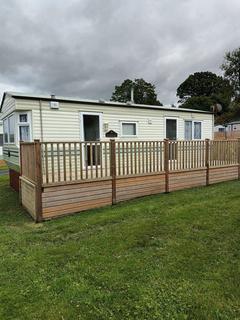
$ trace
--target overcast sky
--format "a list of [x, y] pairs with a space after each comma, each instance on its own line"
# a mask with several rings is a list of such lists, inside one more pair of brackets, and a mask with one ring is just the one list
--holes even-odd
[[0, 14], [0, 94], [8, 90], [39, 93], [53, 93], [57, 95], [74, 96], [92, 99], [109, 99], [115, 85], [120, 83], [125, 79], [143, 78], [155, 84], [159, 99], [166, 105], [176, 101], [176, 90], [179, 85], [190, 73], [209, 70], [213, 72], [220, 73], [219, 67], [223, 60], [224, 53], [240, 46], [240, 0], [234, 0], [66, 0], [9, 0], [1, 1]]

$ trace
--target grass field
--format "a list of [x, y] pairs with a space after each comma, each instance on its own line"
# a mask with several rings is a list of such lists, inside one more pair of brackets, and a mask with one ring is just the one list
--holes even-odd
[[41, 224], [34, 224], [25, 212], [18, 206], [18, 195], [9, 189], [7, 177], [0, 177], [0, 319], [20, 320], [37, 319], [51, 320], [100, 319], [138, 319], [178, 319], [240, 319], [240, 182], [236, 181], [212, 186], [139, 199], [115, 206], [91, 211]]
[[6, 171], [4, 170], [8, 170], [7, 164], [0, 159], [0, 171], [2, 170]]

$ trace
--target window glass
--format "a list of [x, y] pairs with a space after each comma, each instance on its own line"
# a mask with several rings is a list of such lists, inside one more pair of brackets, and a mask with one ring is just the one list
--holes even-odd
[[19, 117], [19, 122], [25, 122], [26, 123], [28, 121], [27, 116], [27, 114], [20, 114]]
[[136, 123], [122, 123], [122, 135], [127, 136], [135, 136], [136, 134]]
[[175, 119], [166, 119], [166, 138], [172, 140], [177, 140], [177, 120]]
[[201, 122], [194, 122], [194, 139], [201, 139]]
[[14, 143], [15, 139], [14, 132], [15, 134], [15, 120], [13, 115], [11, 116], [10, 116], [8, 120], [10, 121], [8, 121], [9, 129], [9, 141], [10, 143]]
[[8, 143], [8, 120], [7, 119], [3, 121], [3, 125], [4, 135], [4, 142], [7, 143]]
[[185, 121], [185, 140], [192, 140], [192, 121]]
[[3, 134], [0, 134], [0, 147], [3, 146]]
[[24, 141], [26, 142], [30, 141], [29, 126], [19, 126], [19, 135], [20, 141]]

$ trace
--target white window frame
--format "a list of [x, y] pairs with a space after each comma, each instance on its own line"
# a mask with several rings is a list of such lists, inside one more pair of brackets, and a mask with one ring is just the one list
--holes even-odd
[[[29, 111], [21, 111], [16, 113], [16, 117], [17, 121], [16, 120], [17, 132], [17, 145], [21, 144], [20, 143], [20, 126], [28, 126], [29, 128], [29, 142], [32, 141], [32, 134], [31, 117], [31, 112]], [[27, 115], [27, 122], [20, 122], [20, 115]]]
[[[120, 123], [120, 133], [121, 137], [126, 138], [137, 138], [138, 136], [138, 122], [136, 121], [126, 120], [128, 121], [124, 120], [121, 120]], [[123, 124], [135, 124], [136, 128], [136, 134], [134, 135], [124, 135], [123, 132]]]
[[[201, 120], [185, 119], [184, 122], [184, 140], [185, 138], [185, 122], [187, 121], [191, 121], [192, 125], [192, 140], [188, 140], [191, 141], [198, 141], [202, 140], [203, 134], [203, 121]], [[194, 138], [194, 123], [201, 123], [201, 135], [200, 139], [198, 139]]]
[[102, 139], [102, 125], [102, 113], [100, 112], [79, 112], [80, 129], [80, 139], [81, 141], [85, 141], [84, 129], [84, 125], [83, 116], [86, 115], [90, 115], [99, 116], [99, 141], [103, 140]]
[[165, 116], [164, 125], [164, 137], [167, 138], [167, 120], [176, 120], [176, 140], [178, 140], [179, 136], [179, 119], [180, 118], [176, 117], [167, 116], [166, 118]]
[[[81, 112], [80, 110], [79, 114], [80, 132], [80, 141], [84, 142], [85, 141], [84, 126], [83, 116], [86, 115], [90, 115], [99, 116], [99, 141], [101, 141], [103, 136], [103, 122], [102, 118], [103, 114], [100, 112]], [[86, 166], [85, 159], [84, 145], [83, 143], [81, 147], [82, 149], [82, 158], [83, 168], [89, 167], [91, 166]], [[100, 163], [97, 167], [100, 168]], [[96, 168], [96, 164], [95, 166], [92, 167]]]
[[[17, 140], [16, 131], [16, 113], [11, 113], [11, 114], [4, 118], [3, 121], [3, 140], [4, 144], [6, 144], [15, 145]], [[9, 128], [10, 128], [9, 124], [9, 120], [13, 115], [14, 123], [14, 142], [10, 142], [10, 133]], [[7, 121], [8, 129], [7, 136], [8, 134], [8, 142], [5, 141], [5, 137], [4, 124], [5, 121]]]

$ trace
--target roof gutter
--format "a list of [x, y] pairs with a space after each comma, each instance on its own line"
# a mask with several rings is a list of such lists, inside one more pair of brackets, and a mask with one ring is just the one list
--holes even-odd
[[[193, 110], [191, 109], [187, 110], [183, 110], [179, 108], [171, 108], [173, 109], [168, 108], [160, 107], [162, 108], [157, 108], [150, 105], [146, 105], [146, 106], [143, 105], [135, 106], [119, 104], [109, 102], [105, 102], [83, 101], [77, 101], [69, 99], [59, 98], [55, 97], [55, 101], [67, 103], [78, 104], [88, 104], [106, 106], [133, 108], [146, 109], [150, 110], [148, 109], [159, 111], [163, 110], [173, 112], [177, 112], [175, 111], [182, 112], [194, 113], [203, 114], [212, 114], [214, 113], [209, 111]], [[50, 101], [52, 100], [51, 97], [47, 98], [43, 97], [39, 98], [35, 97], [31, 97], [22, 95], [21, 96], [12, 94], [11, 97], [13, 98], [29, 100], [33, 100]], [[5, 98], [5, 92], [2, 100], [1, 107], [1, 109]]]

